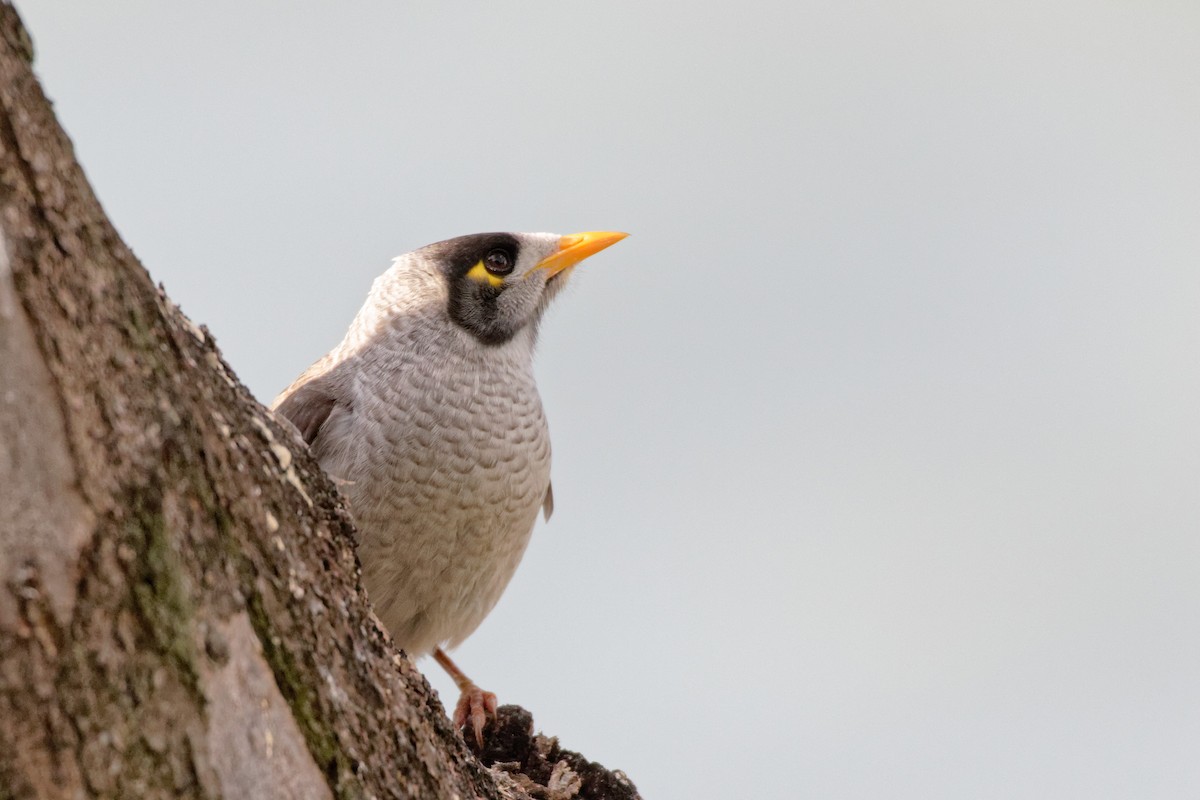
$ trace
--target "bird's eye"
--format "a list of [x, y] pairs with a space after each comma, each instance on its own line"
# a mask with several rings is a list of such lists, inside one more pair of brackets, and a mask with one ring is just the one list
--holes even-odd
[[513, 268], [513, 264], [509, 254], [502, 250], [497, 249], [489, 252], [484, 260], [485, 268], [491, 273], [495, 275], [506, 275], [512, 272]]

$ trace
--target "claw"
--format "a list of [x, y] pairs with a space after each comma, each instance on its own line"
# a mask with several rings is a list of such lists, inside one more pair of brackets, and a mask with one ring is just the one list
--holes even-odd
[[495, 720], [499, 701], [494, 693], [482, 690], [462, 673], [441, 649], [437, 648], [434, 652], [434, 657], [453, 678], [461, 693], [452, 718], [456, 730], [463, 730], [469, 721], [474, 732], [476, 741], [481, 749], [483, 745], [483, 732], [489, 716]]
[[497, 697], [494, 693], [483, 691], [473, 683], [463, 688], [453, 716], [453, 721], [456, 729], [464, 729], [469, 721], [474, 732], [476, 741], [479, 746], [483, 747], [483, 731], [489, 717], [495, 718], [498, 705]]

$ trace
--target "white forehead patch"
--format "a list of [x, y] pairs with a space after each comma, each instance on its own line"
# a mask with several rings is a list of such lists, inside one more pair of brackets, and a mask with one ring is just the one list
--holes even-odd
[[523, 274], [531, 269], [547, 257], [558, 251], [561, 238], [561, 234], [537, 232], [539, 233], [520, 233], [516, 234], [521, 246], [516, 272]]

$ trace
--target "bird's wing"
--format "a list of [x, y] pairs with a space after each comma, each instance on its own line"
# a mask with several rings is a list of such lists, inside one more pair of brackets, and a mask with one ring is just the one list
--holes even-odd
[[553, 496], [552, 483], [548, 482], [547, 488], [542, 506], [544, 516], [544, 520], [548, 522], [554, 510], [554, 500]]
[[278, 396], [271, 407], [274, 411], [291, 422], [300, 432], [305, 442], [312, 447], [326, 422], [339, 405], [349, 405], [343, 396], [344, 392], [330, 367], [330, 361], [327, 357], [313, 365], [282, 393]]

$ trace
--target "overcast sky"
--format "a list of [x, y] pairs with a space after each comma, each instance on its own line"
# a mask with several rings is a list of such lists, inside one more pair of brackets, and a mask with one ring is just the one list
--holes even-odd
[[[1182, 2], [648, 2], [334, 3], [17, 1], [37, 48], [36, 68], [107, 211], [149, 271], [194, 320], [208, 325], [235, 370], [264, 403], [339, 340], [372, 281], [397, 254], [449, 236], [486, 230], [626, 230], [633, 236], [582, 266], [544, 324], [537, 370], [554, 438], [555, 519], [539, 529], [506, 597], [456, 658], [476, 682], [525, 707], [567, 746], [631, 775], [647, 798], [1179, 798], [1200, 796], [1200, 4]], [[422, 665], [445, 698], [454, 688], [430, 660]]]

